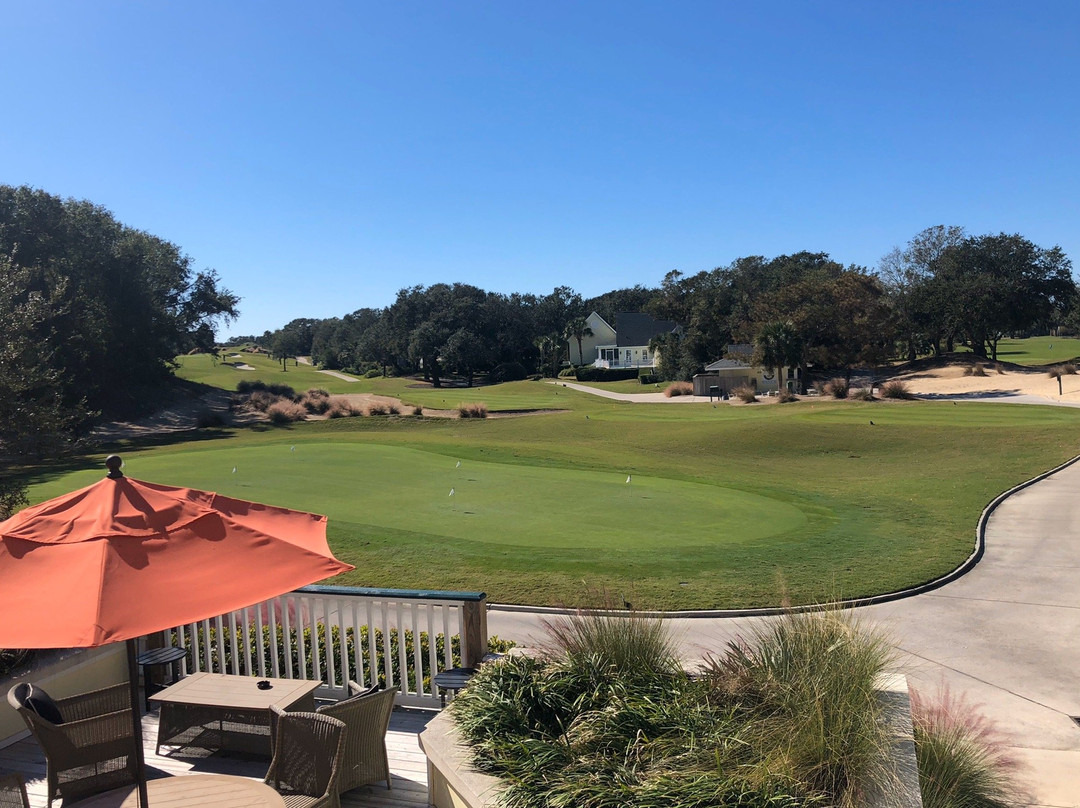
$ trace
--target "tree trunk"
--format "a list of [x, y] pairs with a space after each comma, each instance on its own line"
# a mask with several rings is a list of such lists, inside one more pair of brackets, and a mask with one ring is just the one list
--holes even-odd
[[579, 350], [579, 364], [584, 365], [586, 364], [584, 360], [583, 351], [583, 339], [581, 335], [578, 335], [577, 339]]

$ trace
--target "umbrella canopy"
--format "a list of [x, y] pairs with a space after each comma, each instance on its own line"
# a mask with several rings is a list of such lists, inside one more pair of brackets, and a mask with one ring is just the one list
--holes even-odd
[[0, 524], [0, 615], [0, 648], [60, 648], [97, 646], [208, 618], [250, 605], [353, 568], [333, 557], [326, 540], [326, 517], [233, 499], [212, 493], [141, 482], [121, 475], [117, 457], [110, 475], [94, 485], [26, 509]]

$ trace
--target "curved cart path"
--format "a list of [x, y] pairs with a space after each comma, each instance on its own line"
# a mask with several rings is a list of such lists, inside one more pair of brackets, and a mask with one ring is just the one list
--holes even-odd
[[[1080, 808], [1080, 727], [1071, 717], [1080, 715], [1080, 463], [1076, 463], [1003, 500], [987, 524], [985, 555], [970, 573], [937, 590], [900, 601], [859, 609], [857, 613], [886, 627], [899, 643], [911, 683], [933, 692], [942, 681], [984, 709], [1008, 735], [1014, 753], [1025, 765], [1033, 805], [1057, 808]], [[727, 641], [761, 618], [671, 618], [688, 661], [723, 649]], [[495, 611], [489, 612], [489, 632], [530, 645], [542, 636], [542, 614]]]

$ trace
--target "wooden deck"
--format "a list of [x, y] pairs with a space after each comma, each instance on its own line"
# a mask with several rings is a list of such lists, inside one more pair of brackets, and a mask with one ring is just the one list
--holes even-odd
[[[427, 785], [426, 760], [418, 745], [418, 734], [436, 713], [429, 711], [396, 708], [393, 713], [387, 738], [387, 746], [392, 776], [392, 790], [377, 784], [356, 789], [342, 796], [342, 808], [422, 808], [427, 805]], [[262, 780], [269, 765], [269, 759], [242, 755], [228, 756], [217, 754], [202, 758], [158, 756], [154, 751], [157, 734], [157, 712], [143, 717], [143, 733], [148, 775], [152, 777], [204, 773], [237, 775]], [[27, 784], [32, 808], [46, 808], [45, 760], [39, 746], [31, 736], [0, 750], [0, 774], [11, 772], [20, 773]]]

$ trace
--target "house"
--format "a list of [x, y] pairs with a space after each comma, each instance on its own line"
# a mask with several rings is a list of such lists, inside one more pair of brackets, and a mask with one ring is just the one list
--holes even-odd
[[614, 329], [594, 311], [586, 320], [594, 335], [583, 340], [581, 354], [577, 354], [577, 340], [569, 341], [569, 355], [573, 364], [591, 364], [598, 367], [613, 368], [655, 367], [657, 359], [656, 353], [650, 350], [649, 344], [653, 338], [668, 333], [680, 333], [680, 327], [672, 321], [658, 320], [647, 314], [636, 312], [620, 312], [616, 314], [616, 323]]
[[760, 393], [772, 392], [780, 389], [780, 381], [789, 391], [797, 392], [799, 387], [799, 367], [782, 368], [783, 380], [776, 380], [776, 368], [766, 368], [752, 364], [753, 346], [748, 344], [732, 344], [725, 347], [725, 357], [705, 367], [704, 372], [693, 376], [694, 396], [702, 396], [731, 394], [734, 389], [747, 385]]
[[586, 319], [586, 325], [591, 334], [582, 337], [580, 348], [576, 339], [572, 339], [568, 341], [569, 350], [568, 355], [571, 364], [576, 366], [592, 364], [598, 356], [597, 349], [598, 345], [611, 345], [616, 343], [616, 330], [602, 318], [597, 312], [593, 311]]

